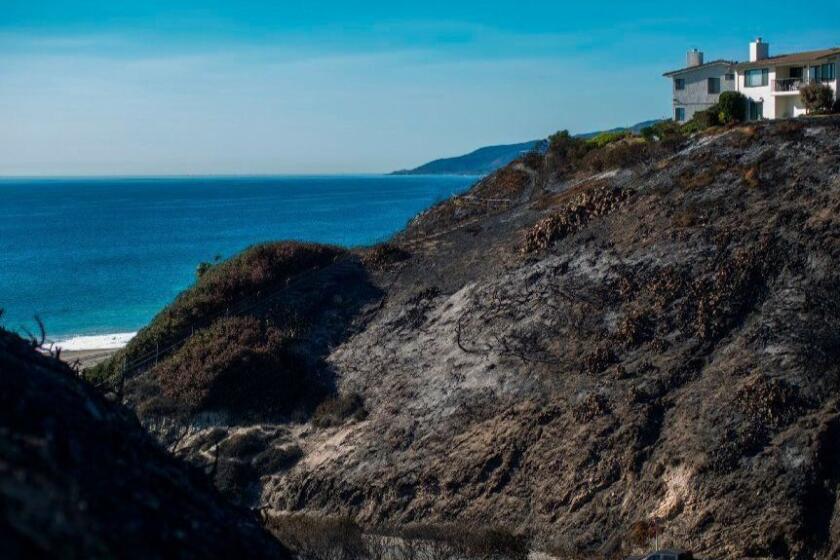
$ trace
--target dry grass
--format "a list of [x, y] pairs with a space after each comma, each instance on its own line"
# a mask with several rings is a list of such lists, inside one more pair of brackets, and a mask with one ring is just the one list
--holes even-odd
[[187, 416], [204, 410], [221, 410], [240, 413], [249, 416], [270, 416], [287, 414], [303, 402], [311, 402], [326, 391], [309, 374], [289, 348], [290, 334], [251, 317], [232, 317], [215, 322], [212, 326], [197, 333], [184, 346], [153, 370], [151, 375], [160, 390], [160, 397], [170, 411]]
[[402, 262], [410, 258], [411, 254], [399, 246], [389, 243], [381, 243], [373, 247], [362, 250], [362, 261], [370, 270], [380, 270], [385, 269], [392, 265]]
[[753, 165], [743, 169], [741, 175], [743, 184], [750, 188], [756, 189], [761, 186], [760, 173], [760, 169], [758, 165]]
[[168, 306], [122, 350], [110, 360], [85, 373], [90, 380], [99, 381], [116, 378], [124, 361], [130, 363], [143, 356], [154, 355], [156, 351], [188, 336], [194, 330], [205, 328], [236, 305], [244, 302], [255, 301], [282, 288], [288, 280], [296, 275], [329, 265], [345, 252], [340, 248], [316, 244], [292, 242], [257, 244], [233, 258], [212, 267], [199, 278], [195, 285], [180, 294], [173, 303]]
[[616, 188], [604, 187], [587, 189], [578, 193], [566, 202], [566, 206], [553, 215], [538, 222], [526, 233], [522, 251], [528, 253], [546, 249], [556, 240], [561, 239], [578, 231], [585, 226], [594, 218], [606, 216], [623, 204], [632, 196], [632, 191]]
[[312, 421], [314, 425], [321, 428], [341, 425], [349, 420], [363, 420], [367, 415], [361, 395], [353, 393], [336, 396], [329, 398], [318, 405], [313, 415]]

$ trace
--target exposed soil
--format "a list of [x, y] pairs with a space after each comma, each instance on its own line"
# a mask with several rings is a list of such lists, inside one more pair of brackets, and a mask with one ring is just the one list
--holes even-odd
[[[221, 453], [227, 460], [250, 465], [247, 476], [226, 478], [223, 489], [244, 487], [241, 502], [277, 513], [300, 512], [350, 516], [366, 527], [424, 522], [453, 522], [506, 527], [532, 536], [536, 545], [564, 556], [619, 555], [633, 550], [628, 535], [635, 523], [657, 519], [662, 541], [710, 557], [834, 558], [840, 553], [838, 494], [840, 448], [840, 119], [827, 118], [733, 128], [695, 139], [680, 152], [627, 168], [598, 173], [549, 174], [529, 157], [479, 182], [471, 191], [424, 212], [385, 247], [359, 252], [367, 297], [348, 314], [328, 311], [347, 309], [347, 297], [318, 299], [320, 312], [310, 314], [314, 331], [333, 333], [306, 350], [320, 373], [327, 372], [340, 395], [359, 395], [366, 414], [314, 424], [308, 411], [297, 417], [253, 420], [220, 407], [184, 421], [165, 417], [143, 419], [168, 445], [210, 471], [217, 453], [249, 430], [259, 430], [244, 451]], [[258, 468], [254, 458], [271, 448], [287, 451], [269, 468]]]

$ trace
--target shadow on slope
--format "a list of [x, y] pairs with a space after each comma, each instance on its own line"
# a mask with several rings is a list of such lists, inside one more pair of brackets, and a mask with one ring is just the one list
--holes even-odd
[[107, 382], [113, 390], [120, 391], [125, 370], [125, 395], [144, 422], [162, 418], [186, 421], [201, 413], [221, 413], [232, 422], [278, 421], [293, 415], [308, 415], [318, 403], [334, 391], [333, 375], [322, 360], [331, 346], [338, 344], [349, 331], [349, 324], [364, 306], [380, 298], [380, 292], [370, 283], [359, 257], [337, 247], [289, 242], [256, 245], [228, 261], [212, 267], [153, 320], [129, 345], [111, 360], [86, 374], [92, 379]]
[[143, 431], [130, 411], [106, 401], [62, 362], [38, 353], [33, 346], [0, 328], [0, 544], [4, 558], [60, 557], [65, 558], [157, 558], [175, 552], [182, 558], [282, 558], [289, 557], [248, 512], [227, 505], [201, 474], [167, 454]]

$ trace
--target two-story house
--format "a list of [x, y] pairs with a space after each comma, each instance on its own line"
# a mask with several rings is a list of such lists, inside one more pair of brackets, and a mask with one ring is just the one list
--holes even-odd
[[703, 53], [695, 49], [687, 53], [686, 67], [666, 73], [666, 77], [672, 78], [673, 100], [673, 119], [678, 122], [685, 122], [692, 119], [695, 113], [707, 109], [718, 102], [720, 92], [735, 90], [736, 86], [735, 62], [726, 60], [717, 60], [705, 63]]
[[806, 113], [799, 88], [811, 83], [823, 83], [830, 86], [834, 92], [834, 99], [838, 94], [838, 82], [837, 69], [840, 64], [840, 48], [835, 48], [776, 56], [769, 56], [769, 45], [759, 38], [750, 44], [750, 61], [735, 65], [738, 78], [738, 89], [749, 99], [748, 120], [796, 117]]
[[[748, 99], [748, 120], [796, 117], [806, 113], [799, 88], [810, 83], [824, 83], [831, 87], [837, 100], [840, 90], [838, 71], [840, 64], [840, 48], [834, 48], [775, 56], [770, 56], [769, 44], [758, 38], [750, 43], [749, 61], [740, 63], [720, 60], [703, 65], [702, 54], [695, 50], [688, 53], [688, 64], [686, 68], [666, 73], [665, 77], [672, 78], [674, 119], [679, 122], [689, 121], [695, 112], [716, 103], [721, 91], [732, 90], [741, 91]], [[717, 88], [718, 79], [721, 87]]]

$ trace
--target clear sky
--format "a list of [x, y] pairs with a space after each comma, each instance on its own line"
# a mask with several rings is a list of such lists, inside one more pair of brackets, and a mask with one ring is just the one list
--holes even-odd
[[686, 49], [700, 47], [708, 58], [746, 58], [749, 39], [761, 34], [770, 43], [772, 53], [840, 46], [840, 1], [814, 0], [798, 8], [789, 1], [764, 0], [752, 8], [733, 0], [690, 3], [635, 1], [495, 1], [429, 0], [410, 2], [191, 0], [1, 0], [0, 5], [0, 175], [358, 173], [410, 167], [438, 157], [463, 153], [484, 145], [532, 140], [564, 128], [578, 132], [629, 124], [670, 114], [670, 89], [661, 72], [683, 66]]

